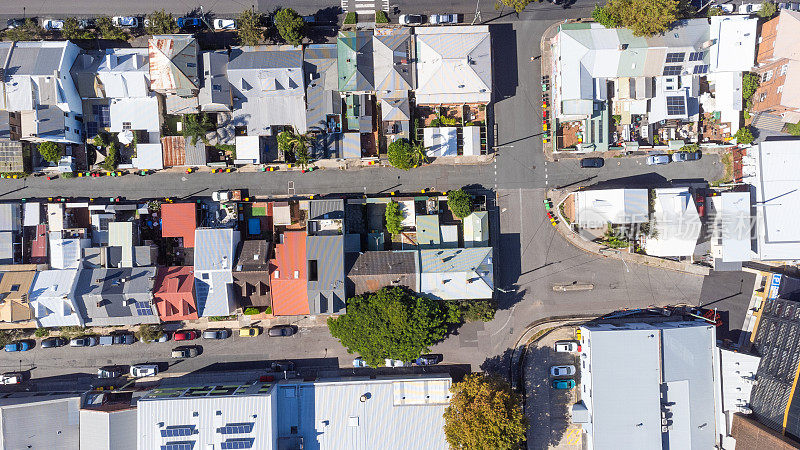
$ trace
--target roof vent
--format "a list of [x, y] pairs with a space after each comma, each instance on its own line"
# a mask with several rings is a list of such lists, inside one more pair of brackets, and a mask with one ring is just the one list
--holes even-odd
[[357, 416], [350, 416], [348, 419], [348, 426], [351, 427], [358, 427], [359, 425], [359, 417]]

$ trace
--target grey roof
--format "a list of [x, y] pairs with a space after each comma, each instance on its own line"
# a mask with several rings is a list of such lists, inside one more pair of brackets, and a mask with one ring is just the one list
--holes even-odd
[[352, 285], [354, 295], [359, 295], [369, 292], [374, 292], [385, 286], [404, 286], [414, 291], [418, 289], [417, 275], [418, 269], [417, 251], [409, 250], [405, 251], [369, 251], [361, 253], [347, 254], [348, 279]]
[[47, 44], [39, 42], [16, 42], [9, 61], [7, 72], [8, 75], [33, 75], [52, 76], [55, 71], [59, 69], [62, 57], [65, 47], [61, 46], [51, 46]]
[[0, 141], [10, 139], [10, 129], [9, 116], [9, 112], [4, 110], [0, 110]]
[[76, 302], [80, 314], [84, 317], [86, 324], [93, 326], [132, 325], [147, 323], [159, 323], [159, 318], [155, 310], [150, 303], [156, 272], [155, 267], [143, 267], [139, 268], [127, 268], [109, 269], [101, 268], [81, 270], [75, 290]]
[[79, 411], [81, 403], [81, 398], [78, 394], [73, 396], [51, 399], [47, 397], [29, 397], [14, 399], [4, 399], [0, 411], [0, 421], [2, 428], [0, 435], [0, 448], [7, 449], [54, 449], [77, 450], [79, 446]]
[[316, 261], [317, 280], [312, 280], [311, 270], [308, 271], [308, 292], [309, 309], [311, 314], [329, 314], [344, 313], [345, 305], [344, 239], [343, 235], [328, 235], [324, 236], [307, 236], [306, 249], [306, 255], [309, 267]]
[[304, 70], [307, 75], [308, 82], [306, 88], [307, 103], [306, 110], [306, 117], [307, 125], [310, 130], [315, 130], [327, 129], [327, 115], [341, 115], [341, 98], [338, 92], [336, 44], [313, 44], [305, 47], [304, 60]]
[[410, 105], [407, 97], [401, 98], [393, 98], [389, 99], [385, 98], [381, 100], [381, 119], [384, 121], [406, 121], [410, 120]]
[[233, 278], [232, 271], [236, 248], [240, 238], [240, 232], [229, 229], [217, 229], [197, 228], [195, 232], [194, 264], [195, 270], [195, 292], [199, 316], [218, 316], [230, 314], [234, 308], [235, 302], [235, 296], [233, 290]]
[[232, 50], [228, 64], [228, 70], [264, 69], [285, 68], [302, 68], [302, 51], [298, 49], [294, 50], [283, 50], [273, 49], [266, 47], [241, 47]]
[[19, 231], [21, 226], [21, 209], [19, 203], [0, 203], [0, 231]]
[[66, 123], [63, 110], [56, 106], [51, 105], [41, 106], [35, 110], [35, 124], [36, 130], [31, 130], [39, 137], [45, 139], [49, 136], [53, 136], [57, 137], [65, 135], [65, 129]]
[[308, 220], [321, 220], [325, 219], [329, 220], [334, 219], [344, 219], [344, 199], [325, 199], [323, 200], [310, 200], [309, 205], [309, 213]]
[[[587, 370], [581, 375], [593, 387], [584, 401], [591, 411], [593, 448], [635, 449], [650, 448], [713, 448], [716, 442], [715, 411], [715, 380], [714, 358], [716, 333], [714, 327], [704, 322], [678, 322], [657, 324], [635, 323], [625, 324], [623, 329], [606, 324], [586, 327], [585, 344], [588, 348]], [[671, 427], [662, 435], [662, 412], [665, 408], [669, 411], [667, 418]], [[625, 383], [620, 383], [620, 374], [636, 374], [625, 378]]]
[[[4, 141], [0, 140], [0, 172], [24, 172], [24, 161], [23, 156], [22, 143], [18, 141]], [[0, 139], [2, 139], [3, 135], [2, 125], [0, 123]], [[0, 118], [2, 115], [3, 111], [0, 111]]]
[[205, 145], [199, 138], [195, 145], [192, 146], [191, 139], [185, 139], [185, 164], [188, 166], [203, 166], [207, 164], [207, 154]]
[[0, 232], [0, 264], [14, 264], [13, 240], [14, 241], [12, 232], [2, 231], [4, 232]]
[[136, 450], [137, 432], [137, 409], [132, 407], [127, 409], [109, 411], [85, 409], [80, 410], [80, 448], [90, 448], [94, 450]]
[[373, 36], [375, 91], [391, 91], [388, 96], [394, 96], [396, 90], [405, 91], [413, 89], [413, 68], [411, 54], [412, 38], [409, 27], [393, 29], [390, 34]]
[[373, 30], [360, 30], [358, 31], [345, 31], [339, 32], [337, 43], [339, 90], [348, 92], [357, 91], [374, 91], [373, 43]]
[[202, 54], [203, 72], [204, 76], [203, 80], [203, 84], [199, 91], [198, 98], [201, 108], [208, 107], [206, 110], [214, 111], [219, 110], [230, 109], [232, 104], [232, 95], [230, 83], [227, 77], [227, 69], [228, 57], [226, 53], [222, 52], [206, 52]]
[[342, 133], [342, 158], [349, 159], [358, 159], [362, 157], [361, 148], [361, 135], [357, 132]]
[[246, 240], [238, 243], [236, 261], [234, 267], [234, 272], [251, 271], [267, 271], [269, 267], [269, 243], [265, 240]]

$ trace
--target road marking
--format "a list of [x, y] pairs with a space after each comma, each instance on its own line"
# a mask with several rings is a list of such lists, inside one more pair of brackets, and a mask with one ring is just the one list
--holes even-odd
[[562, 442], [566, 445], [579, 445], [581, 440], [582, 430], [583, 429], [577, 428], [575, 429], [568, 430], [562, 439]]

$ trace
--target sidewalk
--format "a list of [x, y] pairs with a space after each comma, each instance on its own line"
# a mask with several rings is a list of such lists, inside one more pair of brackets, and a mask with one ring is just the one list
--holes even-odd
[[565, 219], [561, 214], [559, 206], [572, 191], [560, 191], [549, 189], [546, 196], [551, 198], [554, 205], [553, 209], [560, 219], [556, 228], [561, 235], [574, 246], [589, 253], [621, 260], [626, 263], [633, 263], [702, 276], [710, 274], [710, 268], [690, 263], [674, 261], [651, 256], [614, 249], [610, 249], [603, 245], [583, 239], [572, 230]]

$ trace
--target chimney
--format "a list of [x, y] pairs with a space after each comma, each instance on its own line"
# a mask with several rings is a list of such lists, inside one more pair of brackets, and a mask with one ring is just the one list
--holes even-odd
[[106, 56], [106, 64], [109, 69], [113, 68], [117, 66], [117, 58], [116, 54], [112, 53], [108, 53]]

